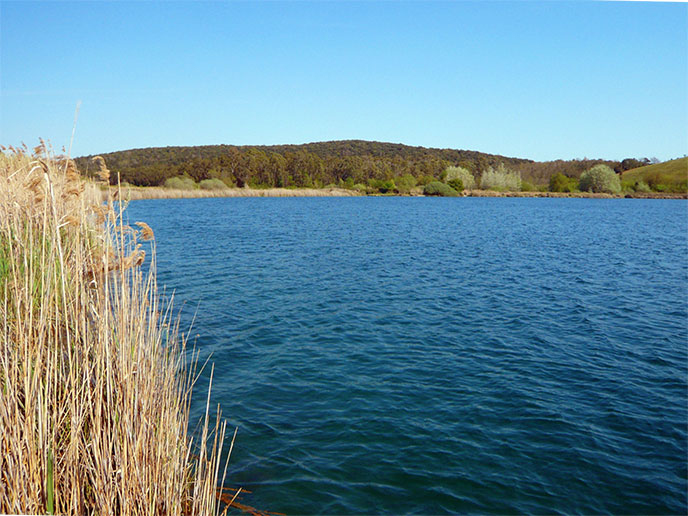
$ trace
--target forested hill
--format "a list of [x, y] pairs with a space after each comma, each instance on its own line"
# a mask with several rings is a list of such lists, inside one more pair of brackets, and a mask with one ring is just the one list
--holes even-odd
[[[190, 176], [196, 181], [218, 177], [229, 185], [263, 187], [320, 187], [333, 184], [366, 184], [371, 180], [386, 180], [410, 174], [418, 179], [438, 178], [448, 166], [463, 166], [479, 177], [487, 169], [501, 164], [522, 174], [525, 180], [545, 184], [553, 173], [561, 172], [574, 177], [594, 164], [602, 162], [616, 167], [620, 163], [600, 160], [581, 160], [540, 163], [530, 160], [483, 153], [477, 151], [418, 147], [399, 144], [357, 140], [346, 140], [292, 145], [250, 146], [217, 145], [205, 146], [144, 148], [102, 154], [115, 182], [118, 174], [123, 182], [144, 186], [162, 185], [169, 178], [177, 176]], [[79, 169], [88, 175], [94, 172], [93, 156], [76, 158]]]

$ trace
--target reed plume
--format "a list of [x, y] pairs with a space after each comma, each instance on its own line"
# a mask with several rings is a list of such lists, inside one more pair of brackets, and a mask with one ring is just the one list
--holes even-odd
[[107, 166], [103, 157], [101, 156], [95, 156], [91, 160], [97, 168], [95, 173], [98, 178], [104, 183], [109, 184], [110, 176], [110, 172]]
[[[218, 512], [217, 487], [222, 481], [219, 460], [226, 428], [217, 411], [212, 426], [209, 400], [199, 440], [194, 444], [187, 431], [195, 362], [186, 360], [185, 341], [156, 288], [154, 244], [141, 244], [153, 238], [152, 229], [142, 222], [138, 231], [122, 223], [122, 204], [109, 197], [104, 205], [98, 187], [81, 179], [71, 159], [53, 156], [43, 140], [31, 155], [25, 148], [0, 151], [0, 415], [0, 513], [63, 514], [147, 514], [204, 515]], [[103, 158], [98, 162], [100, 180], [110, 180]], [[141, 266], [147, 258], [150, 266], [145, 274]], [[148, 259], [143, 245], [149, 247]]]

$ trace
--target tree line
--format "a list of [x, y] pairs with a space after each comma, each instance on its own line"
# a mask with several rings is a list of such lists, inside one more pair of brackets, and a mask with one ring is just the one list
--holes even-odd
[[[112, 174], [110, 180], [114, 183], [118, 180], [139, 186], [161, 186], [170, 178], [186, 177], [198, 182], [211, 179], [221, 180], [228, 186], [261, 188], [284, 187], [311, 187], [369, 185], [373, 182], [383, 182], [411, 176], [421, 185], [441, 178], [447, 167], [456, 166], [467, 169], [478, 181], [486, 171], [501, 165], [519, 173], [525, 182], [547, 185], [554, 174], [559, 173], [576, 179], [586, 170], [597, 164], [605, 164], [619, 172], [645, 162], [630, 158], [621, 162], [605, 160], [579, 160], [540, 162], [467, 150], [426, 148], [389, 143], [354, 140], [347, 140], [296, 145], [246, 146], [224, 145], [135, 149], [101, 154]], [[75, 159], [79, 170], [86, 175], [93, 175], [98, 169], [91, 155]]]

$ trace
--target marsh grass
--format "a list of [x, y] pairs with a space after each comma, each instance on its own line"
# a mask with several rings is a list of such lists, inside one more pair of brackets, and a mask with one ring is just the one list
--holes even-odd
[[[339, 188], [307, 189], [308, 188], [298, 189], [274, 188], [266, 189], [243, 188], [205, 189], [183, 190], [157, 187], [129, 187], [121, 188], [122, 198], [126, 200], [159, 199], [204, 198], [237, 197], [331, 197], [354, 196], [361, 195], [358, 191]], [[100, 192], [105, 199], [115, 191], [119, 191], [115, 186], [109, 189], [105, 188]]]
[[[142, 223], [136, 228], [123, 225], [121, 195], [111, 190], [105, 205], [98, 186], [81, 179], [71, 159], [52, 156], [43, 142], [35, 149], [0, 149], [0, 165], [0, 513], [57, 514], [211, 514], [219, 512], [217, 486], [222, 484], [227, 467], [221, 468], [220, 457], [226, 429], [218, 411], [211, 410], [209, 394], [204, 418], [197, 440], [187, 433], [192, 386], [198, 372], [185, 351], [185, 341], [157, 289], [152, 229]], [[141, 266], [149, 249], [150, 266], [144, 275]], [[107, 181], [107, 170], [103, 162], [99, 180]]]

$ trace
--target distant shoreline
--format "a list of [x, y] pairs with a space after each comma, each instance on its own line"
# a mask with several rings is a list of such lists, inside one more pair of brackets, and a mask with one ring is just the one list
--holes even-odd
[[[122, 187], [122, 199], [129, 200], [163, 199], [202, 198], [239, 197], [336, 197], [359, 196], [358, 192], [350, 190], [337, 188], [324, 188], [320, 189], [310, 188], [289, 189], [285, 188], [256, 189], [248, 188], [230, 188], [219, 190], [206, 190], [198, 189], [190, 190], [172, 189], [160, 187]], [[103, 196], [107, 196], [107, 192], [103, 191]], [[117, 187], [110, 187], [116, 191]]]
[[644, 199], [688, 199], [688, 193], [673, 193], [651, 192], [636, 192], [616, 194], [584, 192], [542, 192], [538, 191], [532, 192], [503, 192], [475, 190], [476, 191], [466, 192], [464, 196], [477, 197], [526, 197], [549, 198], [580, 198], [619, 199], [623, 198]]
[[[124, 200], [170, 199], [193, 198], [250, 197], [350, 197], [367, 195], [356, 191], [339, 188], [305, 188], [293, 189], [279, 188], [263, 189], [241, 188], [229, 188], [222, 190], [181, 190], [158, 187], [124, 187], [121, 192]], [[461, 197], [519, 197], [542, 198], [597, 198], [601, 199], [622, 198], [647, 199], [688, 199], [688, 193], [666, 193], [656, 192], [646, 193], [636, 192], [624, 194], [615, 194], [580, 192], [542, 192], [538, 191], [520, 192], [506, 192], [479, 190], [463, 191]], [[423, 196], [420, 194], [411, 194], [411, 196]], [[103, 197], [107, 193], [103, 191]]]

